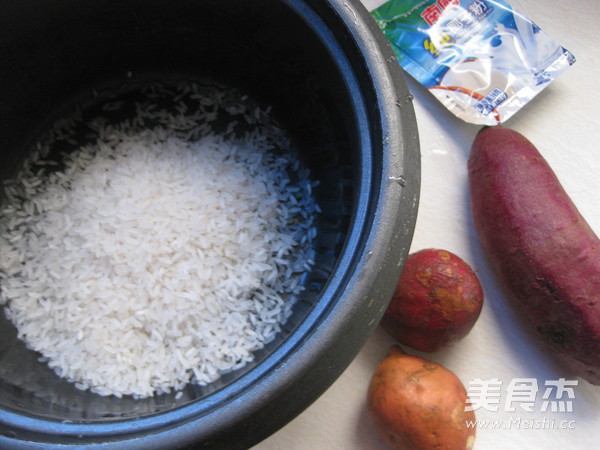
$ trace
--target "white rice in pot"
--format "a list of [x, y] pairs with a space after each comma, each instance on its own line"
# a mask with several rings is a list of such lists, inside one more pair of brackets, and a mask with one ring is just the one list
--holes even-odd
[[[99, 116], [87, 124], [98, 135], [94, 142], [78, 147], [59, 163], [47, 157], [56, 142], [77, 143], [72, 131], [73, 122], [64, 121], [55, 127], [49, 144], [40, 144], [17, 177], [4, 183], [5, 198], [0, 217], [0, 303], [28, 347], [36, 351], [58, 375], [101, 395], [145, 397], [182, 389], [188, 382], [207, 384], [253, 360], [253, 353], [272, 340], [290, 315], [295, 297], [302, 288], [301, 277], [312, 268], [316, 207], [308, 171], [302, 168], [287, 136], [269, 120], [268, 112], [246, 102], [231, 103], [232, 91], [185, 84], [172, 92], [154, 87], [148, 93], [176, 98], [174, 109], [161, 109], [159, 103], [136, 104], [135, 115], [115, 125]], [[216, 133], [213, 125], [223, 109], [231, 120]], [[117, 102], [103, 106], [105, 111], [119, 110], [121, 105]], [[198, 104], [192, 111], [185, 100], [193, 99]], [[240, 122], [246, 124], [245, 132], [235, 132]]]

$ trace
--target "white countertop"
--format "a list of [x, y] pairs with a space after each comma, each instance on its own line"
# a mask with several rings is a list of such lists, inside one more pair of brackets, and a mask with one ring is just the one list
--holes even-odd
[[[427, 356], [455, 372], [465, 385], [475, 379], [498, 379], [503, 382], [501, 402], [498, 412], [476, 410], [477, 419], [490, 421], [488, 428], [478, 427], [475, 450], [518, 449], [591, 449], [600, 447], [600, 386], [595, 387], [580, 379], [574, 390], [573, 412], [542, 412], [542, 395], [546, 381], [562, 378], [572, 380], [577, 378], [556, 364], [520, 322], [505, 293], [501, 291], [485, 260], [472, 224], [468, 204], [466, 163], [472, 141], [480, 127], [462, 122], [450, 113], [420, 85], [409, 78], [420, 133], [422, 160], [422, 183], [419, 213], [411, 252], [424, 248], [437, 247], [452, 251], [468, 262], [478, 273], [486, 294], [485, 303], [481, 316], [470, 334], [454, 347]], [[514, 0], [508, 2], [576, 56], [577, 62], [504, 125], [523, 134], [534, 143], [553, 168], [563, 185], [592, 227], [600, 234], [600, 157], [597, 153], [600, 130], [598, 114], [600, 103], [600, 50], [595, 26], [600, 22], [600, 2], [593, 0], [554, 1]], [[366, 391], [372, 372], [394, 342], [380, 329], [376, 330], [354, 361], [326, 393], [288, 425], [255, 447], [255, 450], [306, 449], [383, 450], [387, 448], [371, 424], [366, 408]], [[517, 408], [516, 412], [504, 411], [508, 384], [517, 378], [536, 379], [540, 389], [533, 412], [528, 413]], [[382, 4], [383, 0], [362, 0], [368, 10]], [[493, 424], [506, 429], [492, 429]]]

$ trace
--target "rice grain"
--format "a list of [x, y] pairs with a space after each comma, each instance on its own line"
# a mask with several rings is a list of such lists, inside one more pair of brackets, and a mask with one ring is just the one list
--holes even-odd
[[[167, 110], [150, 101], [137, 103], [135, 117], [116, 123], [98, 116], [85, 123], [96, 139], [66, 155], [60, 164], [47, 156], [56, 141], [76, 142], [71, 129], [83, 119], [61, 120], [56, 126], [49, 144], [41, 143], [15, 178], [4, 183], [5, 197], [0, 219], [0, 303], [29, 348], [35, 350], [58, 375], [101, 395], [145, 397], [182, 389], [188, 382], [207, 384], [253, 360], [253, 353], [273, 339], [291, 314], [294, 298], [302, 288], [301, 277], [314, 265], [315, 216], [318, 210], [311, 193], [315, 184], [300, 164], [287, 136], [270, 122], [268, 111], [233, 100], [235, 94], [228, 90], [186, 85], [173, 91], [162, 87], [148, 88], [154, 98], [175, 97], [176, 107]], [[211, 126], [223, 109], [235, 118], [218, 134]], [[103, 112], [116, 112], [124, 105], [120, 100], [105, 104]], [[251, 125], [244, 133], [236, 132], [246, 116]], [[181, 102], [198, 101], [197, 109]]]

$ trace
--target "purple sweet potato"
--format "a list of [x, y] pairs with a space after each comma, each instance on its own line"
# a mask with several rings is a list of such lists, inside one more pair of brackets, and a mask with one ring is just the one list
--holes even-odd
[[472, 214], [476, 230], [491, 264], [516, 301], [526, 319], [569, 370], [593, 384], [600, 384], [600, 241], [571, 200], [547, 162], [530, 141], [515, 131], [500, 126], [482, 129], [474, 139], [468, 164]]

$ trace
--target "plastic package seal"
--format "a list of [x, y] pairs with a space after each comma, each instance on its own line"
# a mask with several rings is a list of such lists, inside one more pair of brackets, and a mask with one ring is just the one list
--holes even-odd
[[372, 15], [390, 42], [401, 66], [414, 78], [424, 86], [456, 116], [470, 123], [486, 125], [496, 125], [506, 121], [571, 65], [575, 62], [575, 57], [567, 50], [552, 39], [531, 21], [517, 12], [503, 0], [445, 0], [429, 1], [407, 0], [391, 0], [372, 11]]

